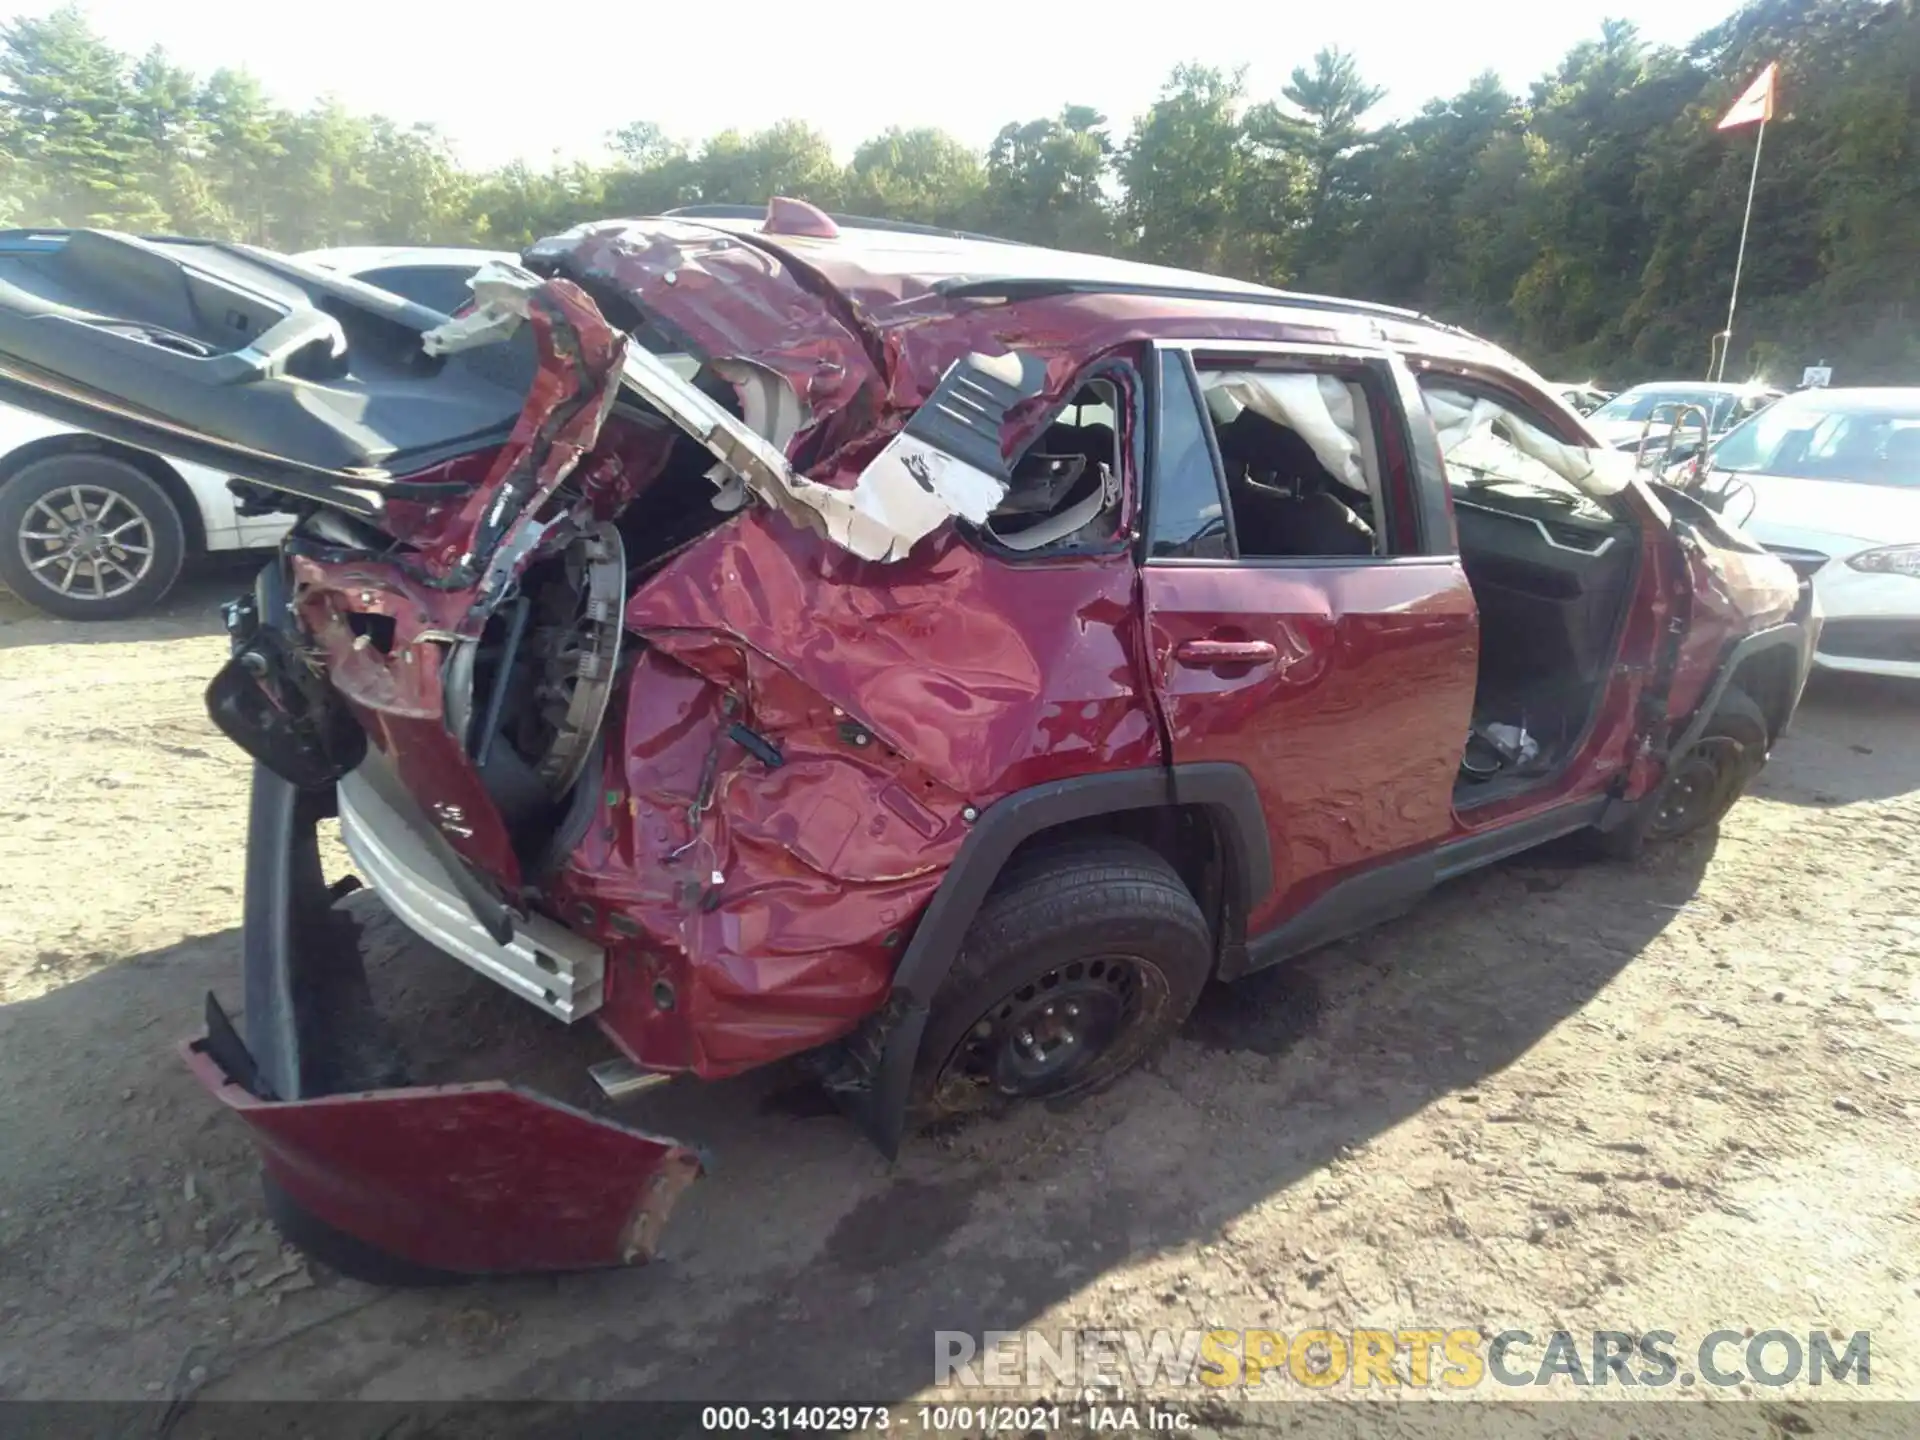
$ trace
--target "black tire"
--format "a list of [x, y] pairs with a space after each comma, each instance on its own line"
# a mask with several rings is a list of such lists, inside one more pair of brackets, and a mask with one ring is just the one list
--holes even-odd
[[421, 1265], [396, 1257], [336, 1228], [308, 1211], [269, 1175], [263, 1172], [262, 1183], [266, 1209], [281, 1237], [308, 1257], [346, 1278], [385, 1288], [431, 1288], [471, 1282], [478, 1277]]
[[[135, 615], [153, 606], [173, 587], [185, 558], [186, 542], [182, 516], [161, 484], [129, 461], [102, 453], [68, 452], [31, 461], [0, 485], [0, 580], [22, 601], [56, 617], [77, 620], [113, 620]], [[90, 516], [98, 516], [98, 531], [88, 531], [82, 544], [95, 548], [87, 559], [78, 558], [67, 543], [50, 537], [66, 526], [92, 524], [62, 492], [70, 490]], [[119, 536], [120, 546], [107, 537], [109, 530]]]
[[917, 1062], [912, 1095], [913, 1113], [922, 1123], [1033, 1099], [1058, 1100], [1104, 1088], [1157, 1050], [1187, 1018], [1212, 970], [1213, 944], [1208, 922], [1176, 871], [1150, 847], [1128, 840], [1093, 837], [1018, 856], [999, 879], [970, 926], [952, 970], [934, 998]]
[[1730, 683], [1695, 745], [1685, 754], [1674, 757], [1659, 788], [1652, 792], [1629, 823], [1600, 837], [1601, 852], [1609, 858], [1634, 859], [1647, 843], [1676, 839], [1712, 828], [1723, 818], [1767, 760], [1771, 739], [1766, 714], [1745, 691]]

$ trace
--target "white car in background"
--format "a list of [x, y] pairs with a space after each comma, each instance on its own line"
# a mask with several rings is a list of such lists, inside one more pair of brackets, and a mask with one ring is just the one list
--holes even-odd
[[1812, 580], [1824, 621], [1813, 662], [1823, 668], [1920, 679], [1920, 388], [1807, 390], [1787, 396], [1727, 435], [1711, 452], [1698, 488], [1725, 515]]
[[[118, 619], [144, 611], [166, 596], [187, 559], [203, 554], [273, 546], [291, 523], [287, 514], [242, 515], [221, 471], [107, 441], [52, 420], [0, 403], [0, 584], [37, 609], [68, 620]], [[361, 280], [448, 314], [468, 299], [466, 280], [488, 260], [518, 261], [512, 254], [456, 248], [352, 247], [311, 251], [293, 258]], [[0, 231], [0, 251], [55, 251], [65, 242], [63, 230]]]

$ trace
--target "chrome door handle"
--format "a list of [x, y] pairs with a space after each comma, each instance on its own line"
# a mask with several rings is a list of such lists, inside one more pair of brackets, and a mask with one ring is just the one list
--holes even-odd
[[1278, 651], [1273, 643], [1261, 640], [1237, 641], [1206, 639], [1191, 639], [1178, 643], [1174, 656], [1181, 664], [1196, 668], [1219, 668], [1267, 664], [1276, 662]]

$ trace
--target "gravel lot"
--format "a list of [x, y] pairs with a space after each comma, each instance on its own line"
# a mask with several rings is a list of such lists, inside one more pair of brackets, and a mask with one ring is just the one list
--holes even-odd
[[[906, 1400], [929, 1389], [935, 1329], [1139, 1327], [1666, 1329], [1693, 1340], [1716, 1328], [1872, 1330], [1872, 1396], [1920, 1399], [1920, 687], [1818, 682], [1758, 789], [1712, 837], [1653, 852], [1633, 867], [1536, 854], [1450, 886], [1413, 916], [1235, 989], [1218, 989], [1161, 1062], [1093, 1101], [917, 1140], [891, 1168], [787, 1071], [656, 1091], [628, 1112], [637, 1123], [710, 1146], [718, 1164], [681, 1204], [662, 1261], [647, 1270], [382, 1293], [300, 1264], [265, 1225], [242, 1131], [199, 1091], [174, 1056], [210, 987], [235, 1004], [246, 766], [203, 718], [199, 691], [225, 652], [212, 604], [240, 586], [235, 572], [194, 578], [159, 618], [91, 628], [47, 620], [0, 600], [0, 1397], [618, 1397]], [[503, 1063], [576, 1100], [603, 1041], [565, 1033], [448, 960], [422, 953], [370, 903], [377, 989], [424, 1051], [451, 1071], [478, 1075]], [[1831, 1388], [1772, 1392], [1769, 1426], [1820, 1428]]]

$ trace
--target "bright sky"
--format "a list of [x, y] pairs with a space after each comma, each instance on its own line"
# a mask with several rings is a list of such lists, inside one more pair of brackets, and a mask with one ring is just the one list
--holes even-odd
[[[1376, 118], [1402, 117], [1489, 67], [1520, 91], [1610, 14], [1635, 22], [1650, 41], [1682, 43], [1731, 12], [1738, 0], [1457, 0], [1445, 6], [1406, 0], [1256, 0], [1250, 4], [1033, 5], [922, 7], [909, 0], [695, 0], [595, 0], [565, 5], [470, 6], [407, 0], [310, 0], [296, 7], [260, 0], [89, 0], [89, 21], [117, 47], [138, 53], [157, 43], [196, 73], [225, 66], [250, 69], [279, 103], [300, 107], [329, 92], [351, 109], [437, 123], [469, 165], [598, 157], [612, 129], [645, 118], [690, 141], [733, 126], [747, 131], [786, 117], [804, 118], [825, 133], [844, 160], [861, 140], [893, 124], [939, 126], [982, 149], [1003, 123], [1055, 113], [1067, 101], [1098, 106], [1121, 133], [1152, 101], [1176, 61], [1247, 66], [1253, 96], [1275, 96], [1292, 68], [1329, 43], [1356, 53], [1363, 75], [1390, 91]], [[13, 14], [51, 11], [58, 0], [13, 0]]]

